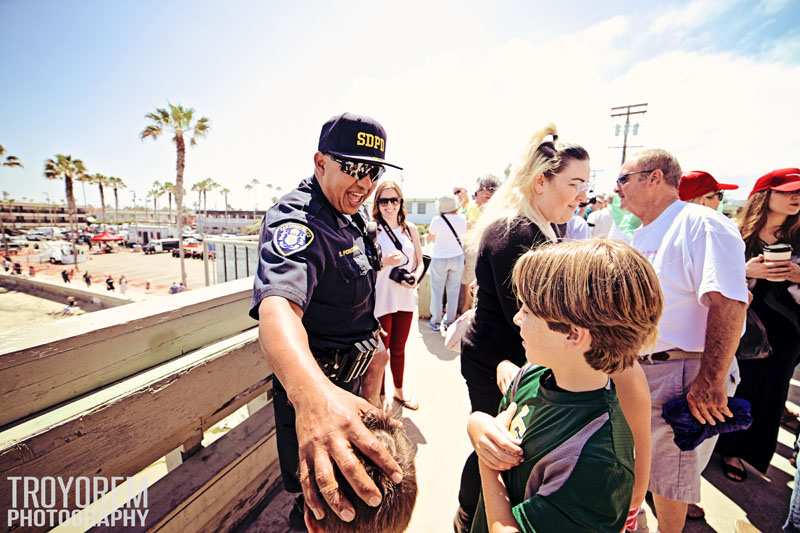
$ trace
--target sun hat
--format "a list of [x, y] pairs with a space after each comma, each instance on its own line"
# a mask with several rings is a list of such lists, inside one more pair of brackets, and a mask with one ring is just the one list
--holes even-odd
[[440, 214], [443, 213], [450, 213], [455, 211], [459, 208], [456, 200], [454, 197], [445, 195], [438, 198], [437, 203], [437, 210]]

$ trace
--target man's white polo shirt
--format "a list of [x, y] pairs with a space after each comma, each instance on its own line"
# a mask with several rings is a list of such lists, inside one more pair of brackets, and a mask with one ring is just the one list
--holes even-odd
[[698, 352], [704, 351], [708, 308], [704, 295], [710, 292], [718, 292], [730, 299], [748, 303], [745, 269], [744, 243], [736, 225], [723, 215], [707, 207], [677, 200], [665, 209], [654, 221], [634, 231], [632, 245], [652, 263], [660, 281], [664, 297], [664, 310], [658, 326], [658, 338], [653, 352], [675, 348]]

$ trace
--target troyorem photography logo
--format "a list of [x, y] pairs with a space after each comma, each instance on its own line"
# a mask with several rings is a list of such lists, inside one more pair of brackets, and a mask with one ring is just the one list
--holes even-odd
[[[144, 527], [148, 512], [148, 486], [146, 480], [121, 477], [72, 477], [50, 476], [41, 477], [25, 476], [7, 476], [11, 498], [6, 517], [6, 527], [42, 527], [53, 528], [69, 520], [74, 525], [86, 530], [95, 526], [122, 527]], [[91, 505], [106, 495], [110, 496], [115, 508], [110, 511], [107, 505]]]

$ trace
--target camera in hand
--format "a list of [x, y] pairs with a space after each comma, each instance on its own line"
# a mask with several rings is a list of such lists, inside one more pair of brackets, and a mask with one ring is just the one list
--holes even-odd
[[401, 283], [405, 282], [412, 285], [416, 282], [416, 278], [403, 267], [394, 267], [389, 273], [389, 278], [397, 283]]

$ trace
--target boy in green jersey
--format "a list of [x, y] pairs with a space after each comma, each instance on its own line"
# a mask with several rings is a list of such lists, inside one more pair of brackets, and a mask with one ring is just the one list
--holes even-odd
[[506, 393], [497, 418], [476, 411], [470, 418], [468, 430], [479, 459], [483, 495], [471, 532], [582, 532], [591, 531], [620, 533], [626, 523], [634, 480], [633, 440], [609, 376], [632, 365], [643, 347], [654, 342], [663, 301], [658, 279], [650, 263], [633, 248], [615, 241], [595, 239], [541, 247], [522, 256], [514, 267], [513, 283], [522, 307], [515, 318], [523, 340], [529, 364], [523, 367]]

